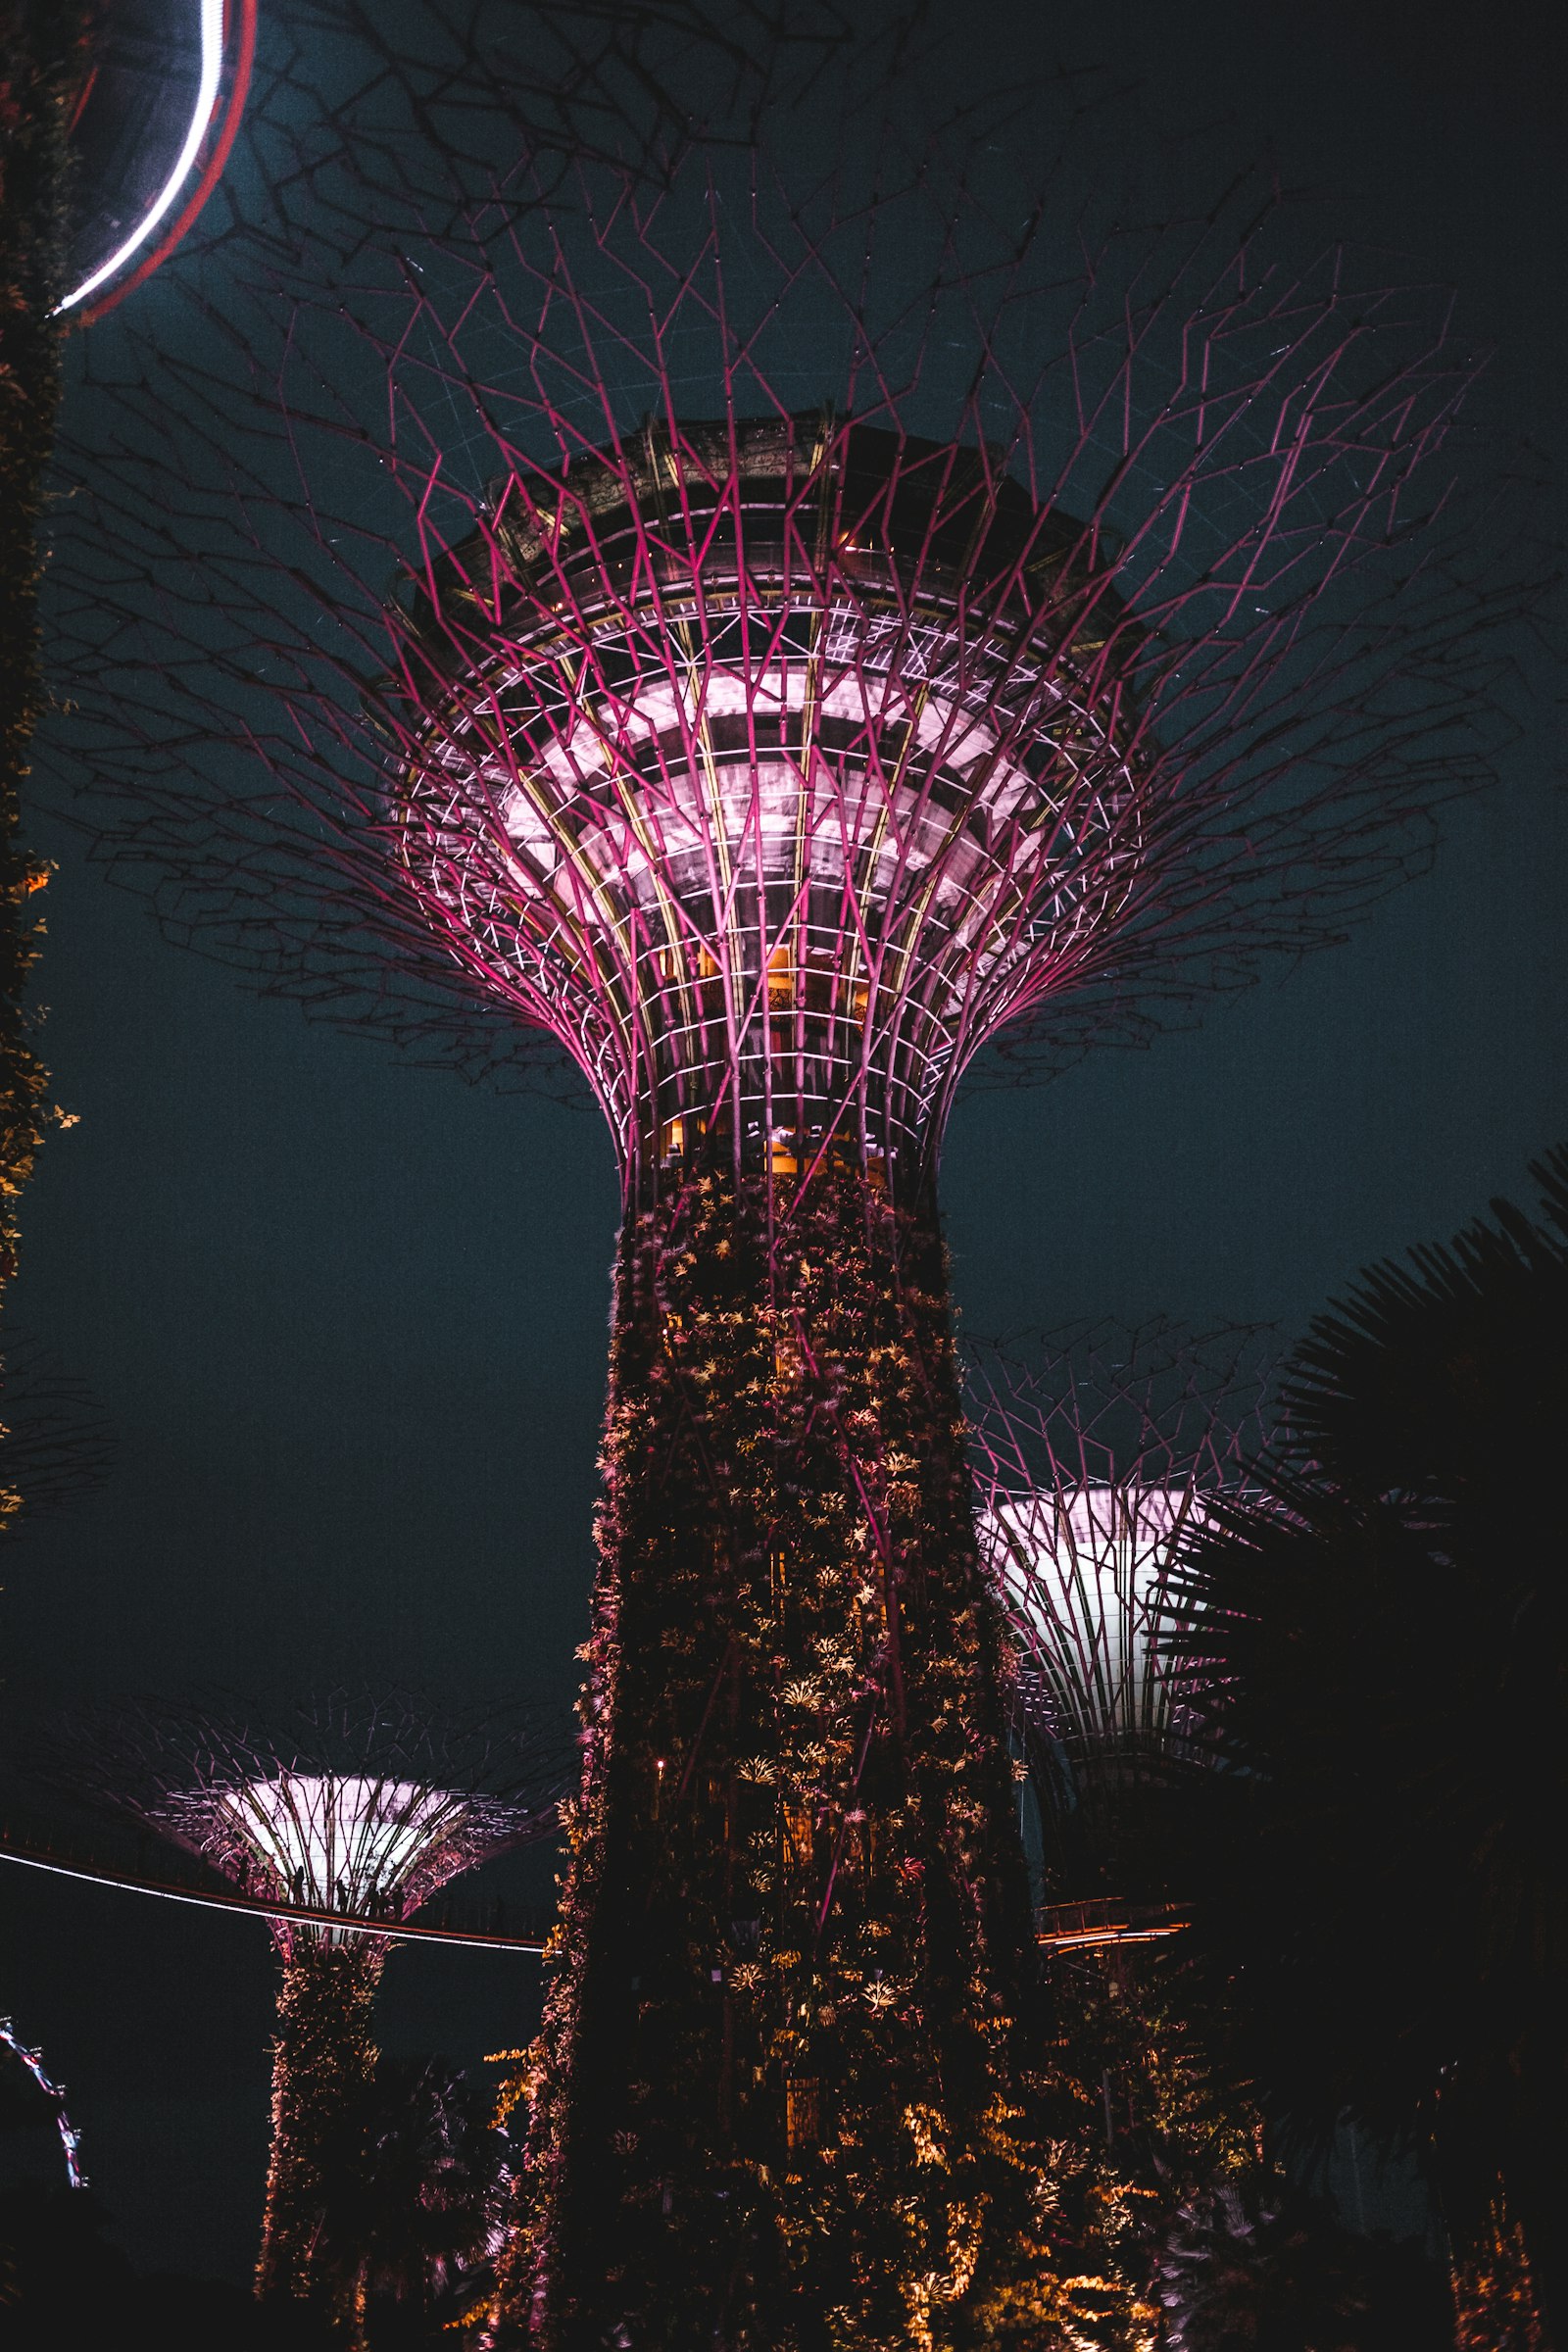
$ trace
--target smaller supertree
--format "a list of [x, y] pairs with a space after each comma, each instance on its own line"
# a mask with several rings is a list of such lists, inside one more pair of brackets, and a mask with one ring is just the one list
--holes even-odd
[[452, 1723], [409, 1699], [349, 1700], [341, 1693], [265, 1731], [203, 1709], [148, 1709], [97, 1721], [86, 1734], [95, 1792], [205, 1859], [247, 1894], [335, 1916], [331, 1921], [278, 1916], [271, 1927], [281, 1966], [273, 2058], [270, 2155], [257, 2293], [313, 2307], [362, 2340], [363, 2268], [331, 2224], [358, 2200], [377, 2066], [371, 2011], [390, 1944], [371, 1925], [395, 1929], [459, 1873], [554, 1829], [566, 1782], [567, 1745], [528, 1715]]
[[[0, 2130], [9, 2126], [35, 2127], [47, 2117], [49, 2128], [63, 2154], [67, 2182], [72, 2189], [86, 2187], [86, 2177], [80, 2163], [80, 2135], [66, 2112], [64, 2088], [52, 2081], [44, 2069], [42, 2051], [21, 2040], [10, 2018], [0, 2014]], [[0, 2283], [0, 2304], [5, 2300], [4, 2286]]]
[[970, 1351], [969, 1384], [982, 1551], [995, 1577], [1019, 1653], [1019, 1724], [1041, 1811], [1048, 1891], [1080, 1898], [1132, 1859], [1124, 1850], [1147, 1796], [1184, 1750], [1182, 1686], [1164, 1641], [1174, 1566], [1186, 1537], [1208, 1518], [1215, 1497], [1241, 1488], [1245, 1463], [1267, 1442], [1268, 1339], [1254, 1327], [1229, 1326], [1197, 1336], [1156, 1317], [1133, 1327], [1110, 1321], [1075, 1326], [1014, 1350], [984, 1347]]
[[[1108, 1321], [1080, 1325], [1011, 1348], [972, 1348], [968, 1368], [981, 1550], [995, 1578], [1018, 1654], [1016, 1728], [1039, 1811], [1045, 1894], [1051, 1902], [1165, 1897], [1181, 1892], [1180, 1809], [1192, 1758], [1186, 1692], [1170, 1655], [1169, 1618], [1182, 1544], [1224, 1495], [1242, 1489], [1246, 1463], [1267, 1439], [1268, 1335], [1245, 1326], [1193, 1334], [1159, 1317], [1131, 1327]], [[1079, 2120], [1062, 2169], [1101, 2246], [1101, 2265], [1152, 2309], [1186, 2201], [1240, 2196], [1249, 2212], [1279, 2185], [1261, 2162], [1257, 2115], [1235, 2077], [1207, 1984], [1200, 1998], [1164, 1905], [1141, 1922], [1148, 1945], [1056, 1951], [1051, 1965], [1055, 2084]]]

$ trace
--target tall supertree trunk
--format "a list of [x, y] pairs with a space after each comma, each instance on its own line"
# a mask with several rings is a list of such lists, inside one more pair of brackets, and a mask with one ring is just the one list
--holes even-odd
[[950, 2340], [950, 2322], [1040, 2257], [1030, 2207], [1041, 2177], [1020, 2115], [1015, 2045], [1032, 1980], [1027, 1887], [1012, 1823], [999, 1617], [976, 1555], [942, 1249], [931, 1205], [894, 1209], [861, 1172], [837, 1169], [789, 1205], [784, 1184], [695, 1175], [627, 1225], [618, 1271], [598, 1586], [584, 1710], [588, 1749], [552, 1992], [533, 2081], [532, 2214], [506, 2289], [513, 2319], [553, 2346], [849, 2347]]
[[271, 2149], [256, 2293], [265, 2301], [301, 2303], [338, 2324], [347, 2341], [357, 2341], [356, 2279], [340, 2262], [327, 2234], [330, 2215], [352, 2193], [364, 2159], [363, 2135], [368, 2094], [378, 2056], [372, 2034], [373, 2004], [387, 1950], [378, 1939], [361, 1936], [345, 1943], [300, 1942], [284, 1961], [273, 2050]]

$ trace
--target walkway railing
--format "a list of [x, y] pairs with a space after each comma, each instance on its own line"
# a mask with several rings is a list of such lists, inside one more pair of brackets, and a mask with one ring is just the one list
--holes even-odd
[[238, 1891], [194, 1886], [142, 1872], [86, 1861], [56, 1852], [30, 1838], [24, 1842], [0, 1830], [0, 1861], [83, 1883], [206, 1908], [327, 1927], [341, 1934], [372, 1936], [399, 1941], [420, 1941], [539, 1955], [543, 1951], [549, 1924], [530, 1918], [522, 1935], [468, 1929], [438, 1921], [427, 1924], [368, 1919], [314, 1906], [248, 1895]]

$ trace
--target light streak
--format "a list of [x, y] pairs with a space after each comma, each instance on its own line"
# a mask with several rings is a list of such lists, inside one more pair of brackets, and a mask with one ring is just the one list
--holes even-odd
[[194, 111], [179, 155], [161, 192], [130, 236], [106, 261], [60, 303], [55, 316], [77, 306], [111, 278], [146, 241], [172, 206], [208, 133], [217, 105], [223, 59], [224, 0], [199, 0], [201, 46], [201, 66]]
[[390, 1941], [419, 1940], [443, 1944], [514, 1951], [538, 1956], [544, 1948], [542, 1939], [505, 1936], [483, 1933], [362, 1919], [306, 1904], [180, 1888], [124, 1875], [98, 1872], [0, 1845], [0, 1860], [111, 1889], [135, 1892], [191, 1905], [249, 1915], [267, 1920], [284, 1919], [328, 1926], [342, 1934], [376, 1936]]

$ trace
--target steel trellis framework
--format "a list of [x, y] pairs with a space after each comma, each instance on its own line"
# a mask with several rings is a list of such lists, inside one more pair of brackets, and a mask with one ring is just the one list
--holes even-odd
[[977, 1552], [933, 1184], [944, 1122], [963, 1072], [988, 1044], [1047, 1067], [1326, 939], [1420, 858], [1438, 803], [1484, 780], [1505, 735], [1511, 637], [1534, 584], [1493, 563], [1494, 520], [1451, 487], [1441, 451], [1473, 370], [1434, 298], [1388, 285], [1332, 253], [1293, 264], [1287, 229], [1235, 204], [1171, 226], [1060, 234], [1059, 183], [1026, 208], [985, 107], [928, 141], [904, 89], [882, 119], [774, 121], [768, 148], [688, 146], [675, 172], [535, 155], [434, 236], [240, 256], [255, 295], [193, 314], [183, 349], [105, 351], [104, 443], [62, 517], [56, 599], [104, 855], [151, 873], [168, 925], [312, 1006], [480, 1071], [575, 1061], [606, 1111], [626, 1185], [579, 1791], [545, 2032], [522, 2076], [533, 2121], [497, 2323], [569, 2351], [610, 2341], [928, 2348], [1004, 2324], [1049, 2326], [1107, 2287], [1049, 2196], [1051, 2131], [1027, 2075], [1030, 1920], [1011, 1828], [999, 1614]]
[[564, 1784], [560, 1743], [527, 1718], [449, 1724], [419, 1701], [334, 1695], [270, 1730], [203, 1709], [128, 1709], [85, 1720], [74, 1730], [73, 1777], [100, 1799], [201, 1855], [245, 1895], [291, 1906], [269, 1920], [281, 1964], [273, 2059], [272, 2136], [257, 2287], [263, 2297], [308, 2304], [355, 2329], [351, 2285], [321, 2253], [322, 2213], [352, 2185], [358, 2120], [375, 2062], [371, 2011], [390, 1940], [305, 1917], [312, 1909], [398, 1927], [453, 1878], [499, 1852], [553, 1831]]
[[1043, 216], [1004, 237], [972, 155], [947, 170], [884, 136], [882, 153], [802, 191], [758, 161], [710, 152], [706, 190], [579, 166], [567, 196], [542, 161], [419, 263], [359, 252], [325, 296], [283, 275], [192, 327], [193, 357], [117, 356], [111, 467], [95, 456], [59, 526], [57, 639], [92, 771], [99, 853], [151, 876], [169, 926], [322, 1010], [477, 1068], [537, 1065], [546, 1040], [580, 1064], [609, 1113], [633, 1189], [679, 1122], [726, 1119], [735, 1158], [762, 1162], [777, 1125], [925, 1163], [962, 1070], [1003, 1031], [1009, 1065], [1060, 1062], [1092, 1037], [1139, 1038], [1209, 988], [1242, 985], [1270, 955], [1324, 944], [1426, 853], [1433, 808], [1486, 777], [1504, 738], [1513, 638], [1538, 585], [1495, 560], [1510, 531], [1492, 491], [1463, 496], [1440, 455], [1474, 369], [1434, 297], [1362, 279], [1339, 252], [1293, 268], [1278, 222], [1226, 213], [1181, 229], [1114, 233], [1066, 280]]
[[[740, 1162], [794, 1176], [825, 1156], [919, 1169], [928, 1128], [977, 1040], [1054, 981], [1061, 986], [1136, 859], [1137, 821], [1117, 742], [1117, 695], [1068, 687], [1074, 662], [1018, 655], [1027, 607], [1003, 625], [966, 612], [955, 559], [1032, 568], [1050, 586], [1052, 638], [1089, 635], [1069, 533], [1043, 534], [1016, 494], [994, 518], [982, 470], [942, 450], [820, 418], [645, 430], [640, 452], [587, 461], [547, 527], [528, 489], [504, 492], [498, 522], [437, 581], [443, 613], [474, 600], [474, 571], [501, 547], [523, 580], [527, 628], [468, 674], [409, 761], [401, 850], [414, 890], [522, 1014], [573, 1041], [630, 1170], [701, 1157], [700, 1139], [726, 1134]], [[467, 614], [432, 634], [435, 664], [460, 631], [474, 661]], [[578, 619], [565, 632], [540, 610], [569, 601]]]
[[1181, 1670], [1170, 1655], [1183, 1542], [1203, 1521], [1211, 1499], [1237, 1494], [1276, 1430], [1268, 1399], [1277, 1339], [1259, 1327], [1227, 1327], [1199, 1335], [1160, 1316], [1134, 1327], [1110, 1321], [1080, 1325], [1006, 1348], [972, 1348], [967, 1364], [981, 1544], [1026, 1668], [1030, 1707], [1072, 1781], [1150, 1770], [1182, 1740]]
[[[220, 1709], [148, 1707], [87, 1717], [74, 1734], [66, 1770], [101, 1802], [135, 1817], [212, 1864], [244, 1894], [393, 1924], [409, 1918], [455, 1875], [554, 1826], [562, 1764], [561, 1742], [528, 1715], [450, 1721], [418, 1700], [335, 1693], [276, 1724], [254, 1726]], [[281, 1916], [273, 1932], [283, 1960], [318, 1937], [314, 1928], [298, 1938]]]

